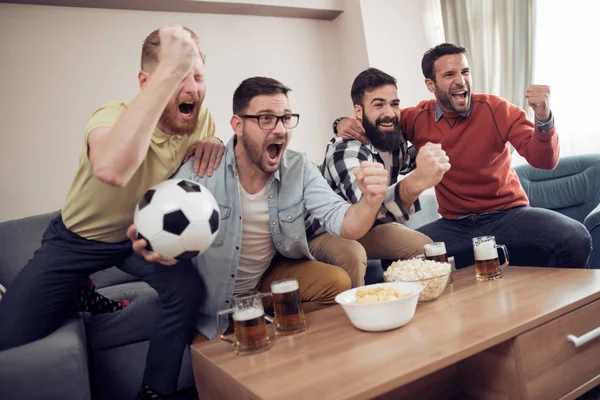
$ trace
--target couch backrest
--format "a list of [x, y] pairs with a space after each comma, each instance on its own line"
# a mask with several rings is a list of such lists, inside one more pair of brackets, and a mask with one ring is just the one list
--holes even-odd
[[514, 168], [528, 197], [532, 206], [545, 208], [554, 210], [570, 217], [582, 223], [586, 217], [600, 202], [600, 154], [589, 154], [561, 158], [557, 167], [551, 171], [537, 169], [525, 164]]
[[[0, 283], [8, 289], [10, 283], [33, 255], [36, 250], [40, 247], [42, 236], [50, 221], [57, 215], [58, 211], [49, 213], [36, 215], [20, 219], [12, 220], [0, 223]], [[96, 273], [91, 275], [98, 288], [115, 284], [137, 280], [138, 279], [118, 269], [113, 267]]]
[[21, 269], [31, 257], [35, 251], [40, 247], [42, 235], [51, 219], [58, 213], [53, 212], [4, 222], [0, 223], [0, 283], [7, 287]]

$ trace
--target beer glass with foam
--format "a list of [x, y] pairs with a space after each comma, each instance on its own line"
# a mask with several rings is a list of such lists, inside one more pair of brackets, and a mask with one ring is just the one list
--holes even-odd
[[424, 245], [424, 254], [426, 259], [444, 263], [448, 262], [445, 244], [444, 242], [436, 242]]
[[[424, 253], [425, 259], [450, 264], [453, 273], [455, 269], [453, 260], [447, 257], [446, 247], [444, 242], [433, 242], [435, 243], [425, 244], [424, 247]], [[451, 274], [447, 283], [453, 283], [452, 276]]]
[[[217, 328], [219, 336], [222, 340], [232, 343], [236, 354], [241, 355], [254, 354], [266, 350], [271, 347], [272, 339], [270, 334], [269, 334], [265, 320], [273, 322], [272, 318], [265, 314], [262, 300], [263, 296], [261, 293], [255, 292], [252, 293], [233, 296], [233, 308], [217, 311]], [[234, 329], [234, 341], [223, 334], [221, 327], [222, 317], [232, 313]]]
[[[500, 245], [496, 244], [495, 236], [484, 236], [482, 237], [477, 237], [472, 239], [475, 259], [476, 277], [477, 281], [483, 281], [499, 279], [503, 277], [502, 269], [507, 266], [509, 262], [508, 253], [505, 245]], [[500, 266], [497, 249], [501, 249], [504, 253], [505, 263]]]
[[301, 298], [299, 290], [299, 285], [297, 279], [292, 278], [275, 281], [271, 284], [271, 293], [273, 301], [274, 316], [276, 331], [277, 335], [289, 335], [301, 332], [307, 330], [307, 322], [303, 311], [301, 307]]

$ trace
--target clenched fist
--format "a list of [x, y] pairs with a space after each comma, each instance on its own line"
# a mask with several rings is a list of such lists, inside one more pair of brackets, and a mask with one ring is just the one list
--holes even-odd
[[159, 57], [159, 63], [170, 67], [174, 73], [182, 78], [186, 76], [190, 71], [195, 57], [200, 55], [199, 54], [196, 44], [192, 38], [190, 32], [185, 30], [182, 26], [170, 26], [159, 29], [160, 44]]
[[376, 162], [362, 161], [359, 167], [354, 169], [353, 172], [356, 177], [357, 184], [362, 193], [362, 196], [369, 206], [380, 207], [384, 200], [389, 183], [389, 177], [387, 171], [382, 164]]
[[548, 121], [550, 117], [550, 108], [549, 103], [550, 91], [550, 87], [545, 85], [531, 85], [527, 90], [525, 95], [528, 100], [529, 107], [530, 105], [534, 111], [535, 117], [538, 121], [544, 122]]
[[444, 175], [451, 167], [449, 162], [449, 158], [444, 150], [442, 149], [441, 144], [435, 144], [428, 142], [419, 149], [416, 160], [416, 168], [413, 173], [422, 186], [423, 191], [436, 185], [440, 182]]

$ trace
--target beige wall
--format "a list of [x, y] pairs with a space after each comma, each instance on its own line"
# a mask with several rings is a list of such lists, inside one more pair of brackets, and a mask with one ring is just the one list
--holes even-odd
[[86, 120], [94, 108], [109, 100], [133, 98], [137, 91], [137, 76], [141, 42], [150, 31], [164, 24], [186, 24], [198, 33], [207, 56], [208, 101], [216, 118], [219, 137], [225, 140], [230, 137], [231, 96], [241, 80], [256, 74], [275, 77], [294, 89], [290, 96], [293, 108], [301, 114], [301, 121], [293, 136], [291, 148], [306, 152], [313, 161], [321, 160], [324, 147], [330, 135], [330, 124], [338, 113], [331, 106], [337, 87], [335, 83], [337, 71], [337, 31], [332, 22], [281, 18], [146, 12], [0, 4], [0, 50], [2, 57], [0, 108], [0, 184], [2, 188], [0, 221], [58, 209], [61, 205], [76, 170]]
[[[427, 95], [419, 68], [421, 53], [437, 40], [438, 25], [433, 4], [439, 0], [327, 0], [327, 7], [340, 6], [345, 10], [335, 21], [231, 15], [193, 14], [0, 4], [0, 50], [2, 65], [0, 76], [0, 188], [0, 221], [59, 209], [76, 170], [83, 141], [83, 128], [90, 113], [104, 102], [116, 99], [130, 99], [138, 92], [137, 77], [141, 42], [150, 31], [165, 24], [184, 24], [195, 30], [207, 55], [207, 101], [215, 115], [219, 137], [226, 141], [230, 136], [231, 96], [241, 80], [254, 75], [272, 76], [294, 89], [290, 96], [294, 110], [301, 114], [300, 124], [293, 135], [290, 147], [307, 153], [311, 160], [321, 162], [325, 145], [331, 136], [331, 123], [335, 117], [351, 113], [350, 86], [357, 73], [371, 65], [381, 68], [398, 78], [402, 105], [412, 105]], [[272, 2], [303, 5], [302, 0], [267, 0]], [[309, 4], [313, 8], [318, 1], [311, 0]]]
[[369, 65], [382, 70], [397, 78], [399, 96], [402, 107], [413, 106], [422, 100], [434, 97], [426, 88], [421, 70], [420, 62], [424, 52], [435, 45], [443, 42], [443, 30], [438, 0], [361, 0], [361, 8], [368, 53]]

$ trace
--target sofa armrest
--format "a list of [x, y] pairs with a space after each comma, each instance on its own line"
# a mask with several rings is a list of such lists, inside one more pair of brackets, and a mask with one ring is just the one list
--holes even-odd
[[65, 325], [43, 339], [21, 346], [0, 352], [0, 399], [24, 399], [31, 400], [44, 399], [79, 400], [90, 399], [90, 389], [84, 320], [80, 317], [68, 321]]
[[600, 269], [600, 203], [590, 212], [584, 220], [583, 223], [586, 228], [590, 233], [592, 237], [592, 251], [590, 255], [589, 264], [590, 269]]

